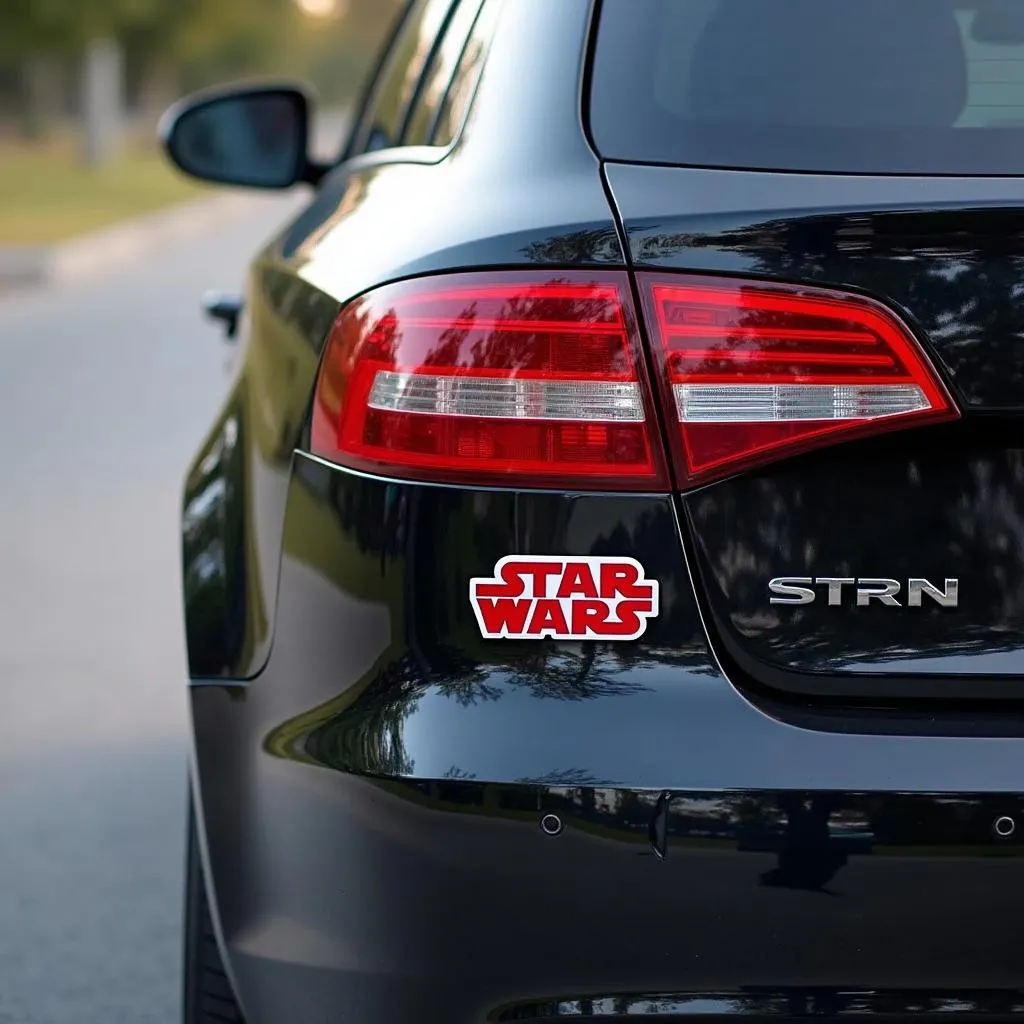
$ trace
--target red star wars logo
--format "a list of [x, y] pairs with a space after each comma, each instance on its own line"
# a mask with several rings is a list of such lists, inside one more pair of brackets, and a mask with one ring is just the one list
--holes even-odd
[[645, 632], [647, 621], [659, 612], [659, 581], [645, 578], [642, 564], [629, 557], [603, 557], [505, 556], [495, 564], [494, 576], [470, 579], [470, 600], [483, 637], [495, 639], [533, 639], [547, 637], [566, 640], [635, 640]]

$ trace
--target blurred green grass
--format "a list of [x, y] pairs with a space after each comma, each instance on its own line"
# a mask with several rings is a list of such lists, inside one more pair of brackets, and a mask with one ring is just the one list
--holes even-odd
[[203, 190], [174, 171], [152, 144], [126, 143], [115, 161], [96, 170], [80, 165], [74, 137], [58, 137], [44, 143], [0, 142], [0, 245], [43, 245], [58, 242], [203, 194]]

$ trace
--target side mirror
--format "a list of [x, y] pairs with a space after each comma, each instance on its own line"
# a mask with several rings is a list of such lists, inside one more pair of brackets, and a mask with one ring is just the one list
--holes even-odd
[[305, 91], [294, 85], [270, 84], [241, 85], [199, 93], [181, 100], [167, 111], [160, 123], [159, 134], [167, 156], [184, 173], [204, 181], [261, 189], [285, 189], [301, 181], [316, 182], [323, 171], [308, 155], [312, 101]]

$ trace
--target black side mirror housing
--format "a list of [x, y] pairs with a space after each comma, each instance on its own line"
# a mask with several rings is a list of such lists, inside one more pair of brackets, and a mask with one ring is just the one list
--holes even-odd
[[308, 91], [298, 84], [268, 82], [235, 85], [197, 93], [176, 103], [164, 114], [159, 127], [160, 140], [169, 159], [184, 173], [202, 181], [257, 189], [284, 190], [300, 182], [317, 182], [325, 170], [309, 156], [311, 123], [314, 103]]

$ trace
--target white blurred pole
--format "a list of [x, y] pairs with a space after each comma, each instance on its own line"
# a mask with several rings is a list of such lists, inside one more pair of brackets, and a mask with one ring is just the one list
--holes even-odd
[[83, 52], [81, 98], [83, 146], [82, 156], [85, 163], [94, 166], [109, 162], [116, 154], [120, 139], [123, 102], [122, 87], [123, 59], [120, 46], [112, 39], [97, 39], [89, 42]]

